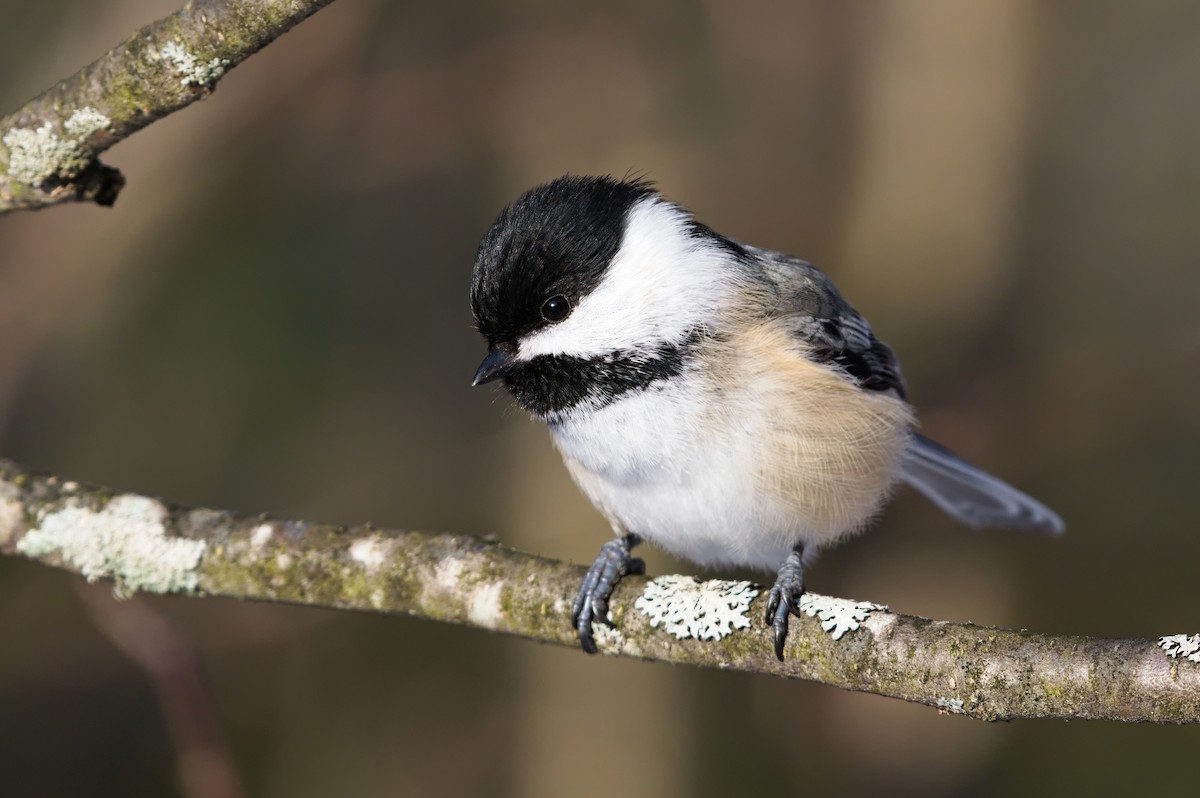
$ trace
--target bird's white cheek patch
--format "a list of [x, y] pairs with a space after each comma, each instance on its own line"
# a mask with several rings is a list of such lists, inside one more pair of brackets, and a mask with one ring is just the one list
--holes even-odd
[[520, 342], [519, 356], [525, 360], [541, 355], [565, 354], [583, 357], [603, 355], [622, 349], [635, 350], [657, 342], [680, 342], [700, 323], [709, 322], [725, 306], [734, 270], [727, 255], [713, 245], [702, 242], [693, 234], [688, 215], [677, 207], [654, 197], [639, 202], [629, 212], [620, 246], [600, 284], [580, 300], [567, 319], [528, 336]]

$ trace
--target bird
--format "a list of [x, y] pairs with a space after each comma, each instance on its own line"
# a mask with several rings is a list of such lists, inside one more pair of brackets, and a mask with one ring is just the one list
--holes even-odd
[[470, 298], [474, 321], [488, 348], [472, 385], [501, 381], [523, 410], [545, 423], [573, 481], [610, 523], [615, 537], [602, 545], [573, 602], [571, 619], [583, 651], [596, 653], [594, 624], [609, 624], [609, 601], [619, 580], [646, 568], [631, 552], [643, 540], [704, 568], [741, 567], [776, 573], [765, 608], [765, 623], [773, 628], [775, 656], [784, 660], [789, 615], [798, 616], [806, 568], [820, 551], [867, 527], [900, 482], [912, 486], [950, 516], [972, 527], [1006, 527], [1060, 535], [1065, 525], [1051, 509], [920, 434], [897, 358], [822, 271], [801, 258], [739, 242], [711, 229], [645, 179], [566, 175], [529, 190], [501, 211], [481, 240], [472, 272]]

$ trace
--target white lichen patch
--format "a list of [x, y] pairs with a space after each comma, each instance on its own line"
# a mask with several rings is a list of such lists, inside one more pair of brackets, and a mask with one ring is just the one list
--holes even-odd
[[736, 582], [717, 580], [702, 582], [690, 576], [668, 575], [651, 580], [633, 606], [648, 618], [652, 627], [662, 626], [665, 631], [679, 639], [719, 640], [736, 630], [750, 628], [749, 606], [759, 591], [749, 582]]
[[349, 555], [352, 560], [360, 564], [369, 572], [377, 570], [385, 564], [388, 555], [387, 542], [375, 537], [367, 537], [356, 541], [349, 547]]
[[[861, 623], [861, 628], [865, 628], [876, 637], [879, 638], [886, 634], [891, 626], [897, 622], [897, 616], [889, 611], [879, 611], [877, 610], [869, 615], [867, 619]], [[883, 610], [888, 610], [884, 606]]]
[[105, 129], [111, 124], [110, 118], [94, 108], [85, 106], [73, 112], [64, 124], [64, 130], [72, 137], [78, 140], [82, 140], [95, 133]]
[[181, 84], [190, 86], [203, 87], [211, 85], [224, 73], [230, 63], [226, 59], [213, 58], [205, 62], [191, 53], [181, 41], [173, 40], [168, 42], [158, 50], [157, 55], [169, 64], [180, 77]]
[[503, 615], [501, 600], [503, 585], [498, 582], [482, 583], [475, 587], [470, 598], [468, 617], [472, 623], [486, 628], [493, 629], [498, 627]]
[[434, 583], [439, 590], [448, 593], [455, 593], [458, 589], [459, 581], [464, 569], [464, 564], [459, 558], [448, 557], [437, 562], [434, 574]]
[[9, 153], [8, 174], [19, 182], [32, 186], [38, 186], [61, 172], [64, 164], [73, 161], [77, 155], [74, 142], [58, 136], [52, 123], [46, 122], [38, 128], [12, 128], [1, 138]]
[[963, 699], [950, 699], [939, 697], [936, 701], [936, 707], [940, 710], [954, 714], [966, 714]]
[[837, 598], [806, 592], [802, 596], [799, 602], [799, 609], [806, 614], [819, 620], [823, 629], [831, 634], [833, 640], [839, 640], [849, 631], [855, 631], [874, 612], [887, 610], [886, 606], [865, 602]]
[[167, 509], [158, 501], [134, 495], [123, 495], [113, 499], [99, 511], [80, 505], [71, 505], [45, 515], [37, 526], [29, 530], [17, 544], [18, 551], [30, 557], [40, 557], [57, 553], [91, 582], [104, 577], [114, 579], [118, 595], [127, 595], [137, 591], [164, 593], [195, 590], [198, 583], [198, 569], [206, 544], [202, 541], [168, 537], [166, 531]]
[[255, 528], [250, 535], [250, 543], [253, 550], [260, 550], [266, 547], [271, 540], [274, 534], [274, 527], [268, 523], [264, 523]]
[[1185, 635], [1181, 634], [1159, 638], [1158, 644], [1170, 658], [1182, 658], [1200, 665], [1200, 635]]
[[599, 650], [621, 650], [625, 644], [625, 636], [616, 628], [603, 623], [595, 623], [593, 626], [593, 637]]
[[73, 112], [63, 125], [65, 134], [60, 136], [53, 123], [48, 121], [36, 128], [12, 128], [0, 139], [9, 152], [8, 174], [19, 182], [32, 186], [38, 186], [55, 177], [69, 176], [79, 171], [87, 160], [81, 145], [88, 136], [107, 127], [112, 122], [108, 117], [91, 107], [84, 107]]

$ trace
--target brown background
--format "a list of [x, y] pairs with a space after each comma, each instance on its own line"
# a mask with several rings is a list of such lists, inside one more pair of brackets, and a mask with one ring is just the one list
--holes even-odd
[[[926, 431], [1056, 507], [1070, 526], [1063, 540], [961, 530], [912, 493], [903, 493], [871, 532], [827, 555], [809, 572], [813, 590], [888, 603], [899, 611], [1053, 632], [1146, 637], [1200, 630], [1196, 480], [1200, 457], [1200, 157], [1200, 5], [1188, 2], [654, 3], [423, 3], [341, 0], [227, 76], [210, 99], [151, 127], [108, 153], [130, 182], [113, 210], [74, 206], [0, 218], [0, 453], [37, 468], [184, 502], [318, 519], [486, 534], [546, 555], [590, 562], [607, 529], [571, 486], [546, 437], [497, 391], [467, 389], [483, 348], [471, 328], [466, 284], [476, 242], [499, 208], [526, 187], [565, 172], [644, 172], [716, 230], [804, 256], [824, 266], [901, 355]], [[425, 622], [228, 602], [173, 599], [150, 602], [198, 647], [247, 790], [262, 796], [517, 795], [817, 794], [980, 795], [1193, 792], [1199, 730], [1048, 721], [990, 725], [816, 685], [599, 658]], [[165, 795], [175, 789], [173, 752], [147, 679], [111, 647], [80, 606], [72, 577], [24, 562], [0, 561], [0, 791], [5, 795]], [[9, 110], [175, 5], [177, 0], [0, 0], [0, 107]], [[652, 552], [650, 571], [692, 570]]]

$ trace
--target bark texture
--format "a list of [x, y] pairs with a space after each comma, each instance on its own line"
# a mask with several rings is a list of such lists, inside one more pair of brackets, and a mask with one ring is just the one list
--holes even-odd
[[[407, 615], [460, 624], [573, 647], [578, 644], [569, 620], [571, 600], [584, 574], [584, 568], [520, 552], [499, 544], [465, 536], [245, 517], [219, 510], [189, 508], [33, 473], [13, 463], [0, 460], [0, 551], [114, 582], [120, 595], [139, 591], [239, 598]], [[602, 629], [596, 638], [601, 653], [814, 680], [848, 689], [886, 695], [985, 720], [1043, 717], [1191, 723], [1200, 722], [1200, 637], [1151, 640], [1109, 640], [998, 629], [897, 614], [873, 605], [842, 603], [859, 613], [793, 618], [785, 663], [774, 657], [772, 631], [761, 619], [767, 592], [748, 587], [731, 591], [748, 599], [746, 609], [727, 612], [736, 621], [719, 640], [679, 639], [666, 631], [670, 624], [646, 609], [665, 591], [663, 578], [626, 577], [611, 603], [615, 630]], [[685, 616], [693, 609], [681, 598], [671, 612]], [[838, 606], [838, 601], [815, 595], [811, 605]], [[710, 616], [726, 613], [709, 607]]]
[[122, 174], [97, 160], [101, 152], [156, 120], [208, 96], [224, 73], [333, 0], [194, 0], [179, 11], [134, 33], [131, 37], [89, 65], [0, 120], [0, 213], [83, 200], [111, 206], [125, 182]]

